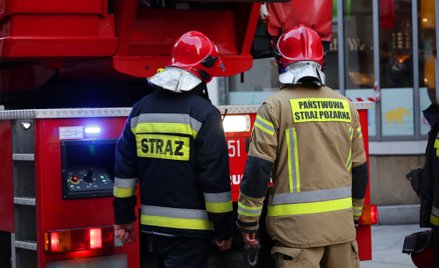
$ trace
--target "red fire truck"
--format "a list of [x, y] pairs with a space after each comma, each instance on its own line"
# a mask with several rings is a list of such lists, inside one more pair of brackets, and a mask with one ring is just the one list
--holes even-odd
[[[2, 108], [0, 112], [0, 260], [7, 259], [0, 267], [140, 267], [144, 254], [140, 239], [128, 245], [122, 245], [114, 237], [112, 202], [112, 170], [114, 163], [114, 148], [132, 104], [146, 93], [144, 78], [153, 75], [158, 68], [168, 65], [170, 48], [177, 37], [188, 30], [198, 30], [211, 37], [218, 47], [226, 68], [224, 76], [239, 74], [251, 69], [255, 47], [255, 33], [258, 25], [261, 2], [248, 0], [237, 1], [167, 0], [0, 0], [0, 104]], [[246, 150], [256, 112], [257, 106], [218, 106], [223, 114], [230, 159], [233, 198], [235, 202], [247, 155]], [[357, 232], [361, 260], [371, 259], [371, 225], [376, 218], [376, 209], [370, 205], [368, 191], [360, 227]], [[236, 250], [212, 259], [212, 266], [233, 267], [242, 266], [241, 253]], [[368, 103], [357, 103], [367, 150], [367, 115]], [[306, 1], [308, 5], [319, 1]], [[286, 0], [263, 2], [288, 2]], [[326, 3], [331, 0], [319, 0]]]

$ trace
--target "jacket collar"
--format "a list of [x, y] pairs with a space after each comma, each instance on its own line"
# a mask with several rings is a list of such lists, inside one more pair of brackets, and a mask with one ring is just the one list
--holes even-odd
[[439, 106], [432, 104], [431, 104], [427, 109], [423, 111], [424, 116], [431, 126], [436, 126], [434, 125], [439, 124]]

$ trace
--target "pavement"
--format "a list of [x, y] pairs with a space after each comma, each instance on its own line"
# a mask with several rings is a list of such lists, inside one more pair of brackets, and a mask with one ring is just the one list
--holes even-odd
[[410, 255], [402, 253], [402, 248], [405, 237], [410, 234], [421, 231], [426, 229], [420, 228], [418, 224], [409, 224], [405, 225], [372, 225], [372, 261], [361, 261], [361, 268], [416, 268], [411, 259]]

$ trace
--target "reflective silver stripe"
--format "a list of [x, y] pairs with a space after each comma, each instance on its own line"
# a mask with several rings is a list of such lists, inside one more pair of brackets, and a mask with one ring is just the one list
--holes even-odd
[[292, 193], [285, 193], [270, 195], [269, 198], [269, 204], [271, 205], [292, 204], [310, 202], [321, 201], [351, 197], [351, 186], [346, 186], [348, 187], [334, 188], [335, 189], [318, 190], [302, 192]]
[[114, 187], [121, 188], [136, 188], [137, 178], [120, 178], [116, 177], [114, 181]]
[[296, 159], [296, 155], [299, 156], [296, 154], [297, 146], [297, 142], [295, 138], [295, 137], [294, 129], [290, 129], [292, 128], [286, 130], [288, 135], [290, 148], [289, 149], [289, 154], [291, 161], [290, 165], [291, 165], [289, 172], [291, 169], [290, 176], [290, 183], [291, 183], [290, 187], [290, 191], [293, 192], [300, 192], [300, 178], [298, 178], [299, 171], [297, 170], [299, 169], [298, 164], [298, 159]]
[[195, 219], [199, 219], [208, 220], [208, 215], [206, 211], [205, 210], [189, 209], [179, 208], [175, 208], [156, 206], [152, 206], [142, 205], [141, 208], [141, 214], [144, 215], [155, 216], [159, 216], [173, 218]]
[[349, 137], [352, 142], [353, 136], [353, 128], [351, 127], [349, 127]]
[[204, 193], [204, 197], [206, 202], [211, 203], [219, 203], [231, 201], [231, 193], [229, 190], [228, 192], [216, 193]]
[[177, 114], [173, 113], [165, 114], [153, 113], [147, 114], [140, 114], [139, 116], [131, 118], [130, 125], [131, 129], [135, 128], [138, 123], [178, 123], [190, 125], [192, 129], [193, 129], [197, 132], [201, 129], [202, 123], [187, 114]]
[[250, 207], [246, 206], [239, 202], [238, 203], [238, 214], [240, 214], [246, 216], [257, 216], [261, 214], [262, 212], [263, 206], [257, 207]]
[[433, 205], [432, 210], [431, 214], [432, 214], [437, 217], [439, 217], [439, 208], [436, 207], [434, 206]]
[[[259, 123], [261, 126], [270, 131], [274, 132], [275, 130], [273, 125], [267, 120], [262, 118], [263, 117], [257, 116], [256, 120], [255, 118], [255, 123]], [[265, 120], [266, 122], [262, 121]]]

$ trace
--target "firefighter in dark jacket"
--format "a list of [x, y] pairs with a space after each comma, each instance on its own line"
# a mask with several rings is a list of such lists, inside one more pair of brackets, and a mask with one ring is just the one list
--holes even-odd
[[[302, 25], [283, 33], [276, 44], [275, 53], [279, 69], [279, 80], [283, 85], [280, 91], [274, 94], [263, 103], [258, 111], [251, 139], [247, 162], [240, 189], [237, 224], [247, 245], [258, 248], [258, 242], [255, 235], [257, 231], [265, 197], [268, 189], [268, 206], [266, 224], [267, 232], [276, 243], [270, 252], [276, 257], [276, 266], [284, 268], [303, 267], [359, 267], [359, 262], [354, 223], [358, 221], [361, 214], [368, 180], [368, 172], [358, 112], [346, 97], [325, 86], [325, 77], [321, 69], [323, 64], [323, 50], [321, 41], [317, 33], [311, 29]], [[271, 178], [273, 185], [268, 187]]]
[[[421, 201], [420, 218], [420, 227], [430, 227], [433, 229], [432, 238], [432, 245], [435, 257], [436, 267], [439, 267], [439, 108], [438, 103], [434, 94], [430, 93], [432, 104], [427, 109], [423, 111], [425, 117], [431, 126], [426, 153], [425, 163], [422, 174], [420, 192]], [[433, 89], [428, 91], [433, 92]]]
[[141, 232], [151, 234], [154, 253], [161, 267], [206, 267], [212, 238], [220, 250], [230, 249], [233, 225], [231, 193], [228, 160], [228, 152], [220, 113], [208, 98], [206, 85], [212, 78], [215, 72], [223, 65], [215, 44], [200, 32], [193, 31], [183, 34], [173, 47], [172, 64], [163, 71], [148, 79], [149, 83], [156, 87], [156, 91], [146, 96], [134, 105], [117, 144], [114, 191], [114, 206], [116, 229], [116, 235], [126, 243], [135, 238], [133, 225], [136, 219], [134, 208], [136, 204], [136, 184], [140, 187], [141, 208], [140, 215]]
[[[428, 91], [428, 95], [431, 101], [431, 105], [427, 109], [423, 111], [424, 116], [431, 126], [431, 129], [428, 135], [428, 141], [425, 156], [425, 163], [423, 168], [412, 170], [407, 176], [414, 190], [421, 199], [420, 210], [420, 227], [428, 227], [432, 228], [432, 233], [430, 243], [431, 248], [434, 254], [435, 267], [439, 267], [439, 105], [435, 82], [435, 70], [434, 61], [426, 63], [424, 76]], [[416, 262], [417, 259], [416, 252], [412, 252], [412, 259]]]

